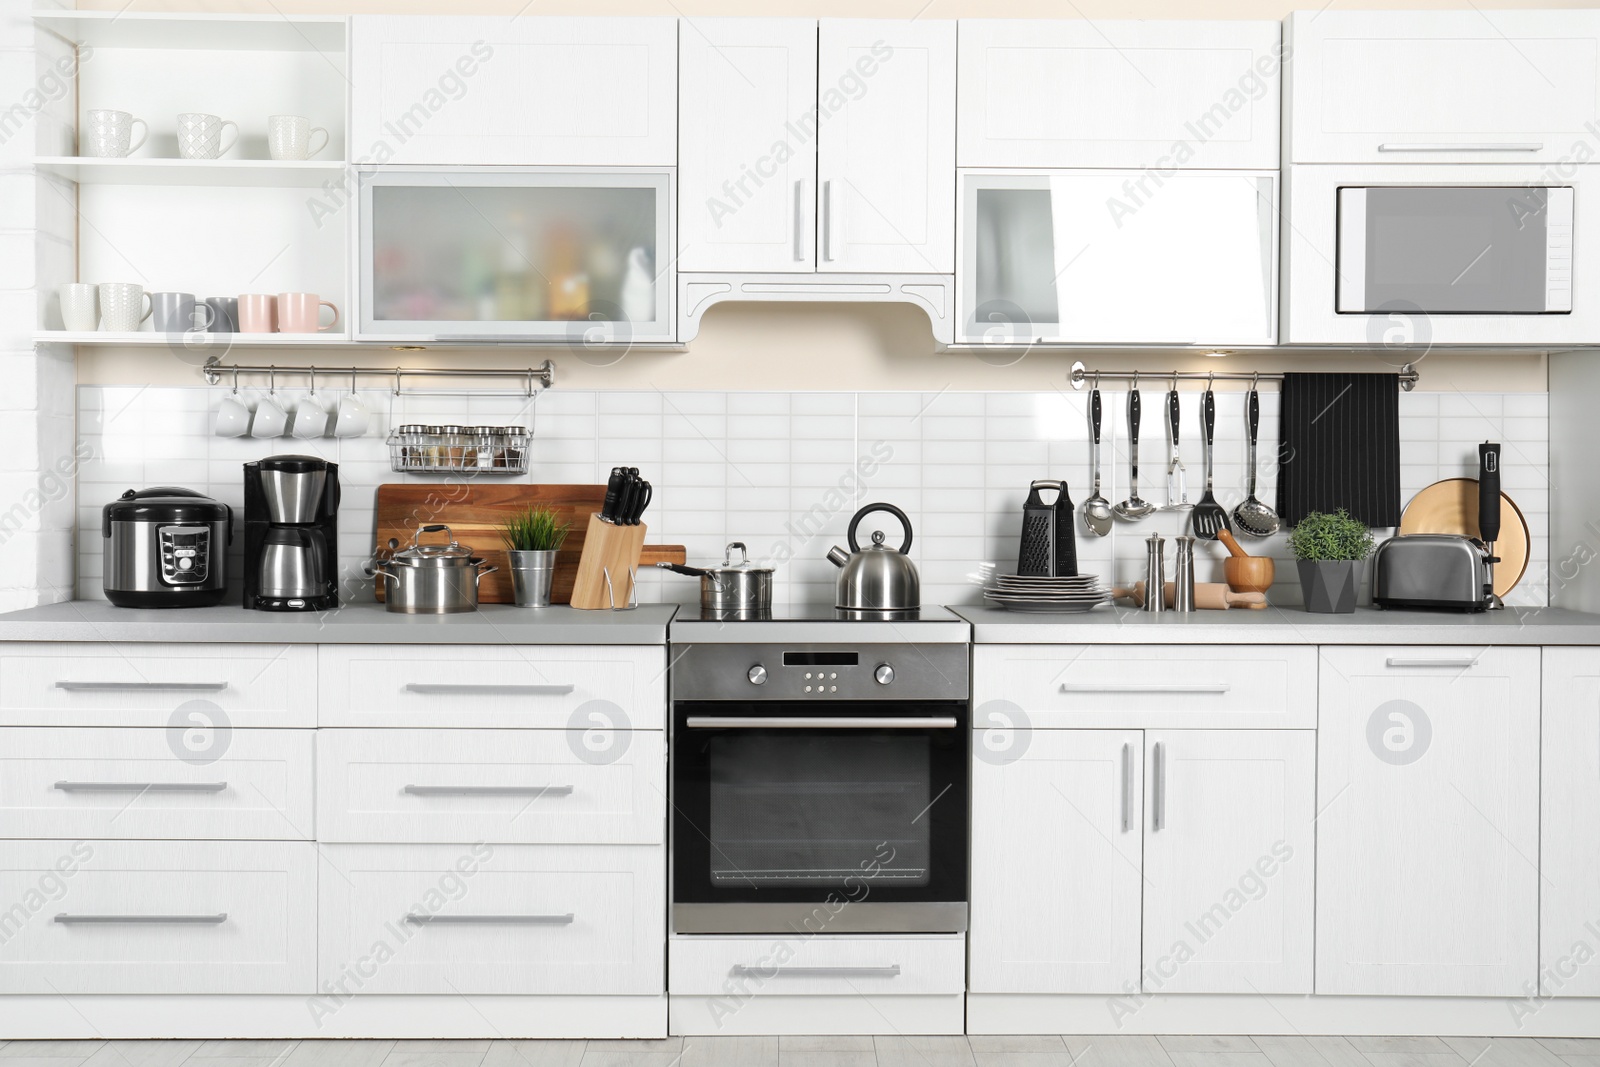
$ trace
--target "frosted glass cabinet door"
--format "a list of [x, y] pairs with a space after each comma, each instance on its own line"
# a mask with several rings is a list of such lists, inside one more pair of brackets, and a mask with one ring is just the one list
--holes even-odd
[[670, 218], [671, 176], [669, 171], [502, 170], [491, 172], [385, 168], [360, 175], [360, 337], [367, 339], [458, 339], [512, 337], [568, 341], [585, 344], [670, 340], [673, 334]]
[[1062, 171], [1026, 173], [963, 172], [958, 287], [961, 342], [995, 344], [1053, 341], [1082, 343], [1271, 344], [1275, 338], [1277, 177], [1271, 172], [1179, 172], [1162, 177], [1151, 171]]

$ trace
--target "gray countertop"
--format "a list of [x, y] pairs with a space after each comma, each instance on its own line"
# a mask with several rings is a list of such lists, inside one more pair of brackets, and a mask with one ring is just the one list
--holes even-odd
[[972, 623], [976, 644], [1271, 644], [1600, 645], [1600, 616], [1555, 608], [1515, 608], [1475, 614], [1359, 608], [1353, 614], [1315, 614], [1296, 608], [1211, 610], [1180, 614], [1172, 612], [1148, 613], [1133, 608], [1103, 607], [1083, 614], [1025, 614], [990, 608], [962, 606], [952, 609]]
[[118, 608], [100, 600], [65, 602], [0, 615], [0, 641], [102, 642], [214, 642], [219, 643], [569, 645], [663, 645], [676, 605], [644, 605], [630, 612], [588, 611], [562, 606], [534, 609], [488, 604], [471, 613], [436, 616], [390, 614], [380, 603], [354, 603], [326, 613], [287, 613], [248, 611], [234, 603], [205, 608], [157, 609]]

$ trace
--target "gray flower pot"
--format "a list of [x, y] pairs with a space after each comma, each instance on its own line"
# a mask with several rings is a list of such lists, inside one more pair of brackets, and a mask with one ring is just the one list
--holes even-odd
[[1322, 613], [1354, 613], [1362, 561], [1347, 560], [1337, 561], [1316, 561], [1298, 560], [1297, 565], [1306, 611]]

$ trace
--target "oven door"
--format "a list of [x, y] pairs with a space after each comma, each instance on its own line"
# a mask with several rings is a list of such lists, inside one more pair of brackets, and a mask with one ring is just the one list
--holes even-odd
[[825, 710], [807, 702], [676, 702], [672, 745], [674, 930], [679, 933], [758, 933], [961, 932], [966, 929], [968, 850], [968, 716], [965, 702], [830, 702]]

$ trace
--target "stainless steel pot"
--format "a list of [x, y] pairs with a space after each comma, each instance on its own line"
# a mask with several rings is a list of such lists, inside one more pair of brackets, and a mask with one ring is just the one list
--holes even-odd
[[478, 605], [478, 585], [483, 576], [496, 570], [495, 566], [485, 566], [484, 558], [473, 555], [470, 547], [459, 544], [451, 533], [448, 544], [420, 544], [423, 534], [451, 531], [446, 524], [431, 524], [419, 527], [410, 546], [375, 564], [373, 573], [387, 582], [385, 597], [387, 611], [410, 614], [443, 614], [475, 611]]
[[[750, 563], [746, 546], [741, 542], [731, 542], [726, 546], [724, 563], [718, 567], [700, 568], [670, 563], [657, 563], [658, 567], [701, 579], [701, 612], [722, 615], [732, 613], [770, 613], [774, 568]], [[737, 548], [742, 558], [738, 564], [733, 563], [732, 554]]]

